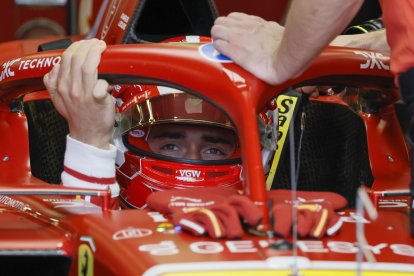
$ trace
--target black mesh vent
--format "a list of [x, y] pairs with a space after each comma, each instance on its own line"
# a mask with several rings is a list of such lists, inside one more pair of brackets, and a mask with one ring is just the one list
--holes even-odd
[[213, 0], [208, 0], [146, 0], [140, 1], [136, 9], [131, 23], [127, 30], [126, 35], [123, 40], [123, 43], [160, 42], [166, 39], [179, 36], [193, 35], [210, 36], [210, 30], [214, 23], [214, 21], [218, 14]]
[[[348, 108], [343, 106], [318, 102], [309, 102], [305, 109], [306, 113], [305, 126], [305, 131], [303, 137], [301, 155], [300, 169], [298, 181], [298, 190], [308, 190], [331, 191], [339, 193], [347, 198], [350, 206], [354, 206], [356, 190], [362, 182], [368, 186], [372, 185], [374, 179], [370, 167], [366, 134], [364, 123], [360, 117]], [[289, 142], [287, 141], [284, 156], [279, 164], [279, 168], [272, 188], [290, 188], [289, 153]], [[300, 130], [300, 114], [295, 121], [295, 145], [297, 153]]]
[[30, 163], [32, 175], [42, 180], [52, 184], [57, 184], [61, 182], [61, 173], [63, 170], [63, 162], [66, 143], [66, 136], [68, 132], [68, 127], [66, 121], [55, 109], [50, 100], [40, 100], [25, 103], [24, 108], [28, 123], [30, 156]]
[[22, 256], [0, 256], [1, 271], [2, 275], [31, 275], [54, 276], [58, 276], [69, 275], [70, 270], [72, 261], [71, 258], [64, 256], [38, 256], [34, 255]]

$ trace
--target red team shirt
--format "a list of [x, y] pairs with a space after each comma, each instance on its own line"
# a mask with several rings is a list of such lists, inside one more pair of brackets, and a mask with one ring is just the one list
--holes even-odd
[[382, 7], [383, 15], [383, 21], [387, 31], [387, 39], [391, 49], [391, 70], [396, 75], [404, 72], [411, 68], [414, 68], [414, 0], [379, 0]]

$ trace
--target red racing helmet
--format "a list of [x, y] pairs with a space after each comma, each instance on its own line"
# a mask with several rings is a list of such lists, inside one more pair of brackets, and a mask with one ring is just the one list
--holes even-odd
[[193, 95], [172, 88], [149, 85], [127, 85], [123, 86], [115, 86], [113, 94], [117, 102], [117, 115], [113, 143], [118, 148], [117, 161], [117, 178], [121, 188], [120, 198], [122, 206], [128, 208], [146, 208], [146, 199], [149, 194], [155, 191], [170, 189], [181, 189], [197, 187], [227, 187], [242, 189], [241, 173], [242, 169], [237, 136], [230, 121], [220, 110], [210, 103]]

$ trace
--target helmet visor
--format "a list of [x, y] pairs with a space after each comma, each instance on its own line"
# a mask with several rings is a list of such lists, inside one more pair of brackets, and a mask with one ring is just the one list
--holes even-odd
[[136, 103], [131, 104], [126, 110], [117, 113], [115, 128], [114, 137], [118, 137], [123, 135], [129, 131], [138, 127], [142, 127], [152, 125], [170, 123], [189, 123], [197, 125], [202, 125], [219, 126], [225, 128], [231, 129], [232, 125], [223, 112], [205, 100], [183, 92], [175, 90], [175, 92], [150, 98], [142, 99]]

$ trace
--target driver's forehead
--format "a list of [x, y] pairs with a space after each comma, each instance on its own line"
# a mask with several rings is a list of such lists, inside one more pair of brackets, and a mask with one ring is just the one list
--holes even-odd
[[163, 138], [186, 139], [191, 137], [192, 138], [203, 140], [207, 137], [215, 137], [223, 139], [226, 141], [233, 143], [235, 142], [235, 135], [234, 131], [220, 127], [210, 126], [202, 126], [179, 124], [161, 124], [152, 126], [148, 136], [148, 140], [160, 139]]

